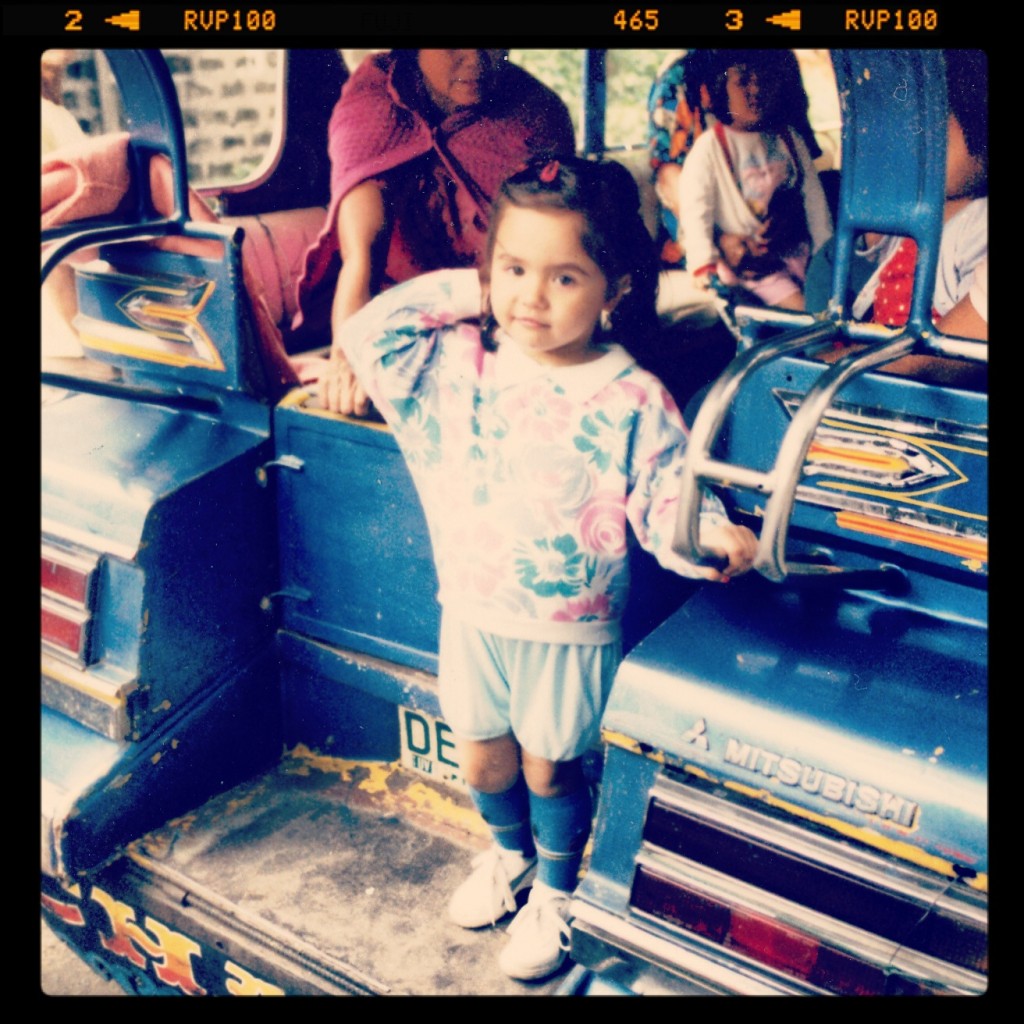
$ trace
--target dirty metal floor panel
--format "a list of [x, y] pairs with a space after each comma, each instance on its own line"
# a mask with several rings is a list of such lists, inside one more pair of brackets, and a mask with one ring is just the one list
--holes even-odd
[[293, 934], [304, 944], [356, 968], [389, 995], [506, 995], [551, 993], [571, 966], [540, 982], [521, 983], [504, 977], [496, 963], [511, 916], [492, 929], [467, 931], [447, 921], [446, 906], [450, 894], [469, 872], [472, 855], [488, 844], [482, 824], [465, 794], [436, 784], [398, 765], [320, 759], [299, 749], [270, 772], [217, 797], [192, 814], [165, 825], [134, 845], [139, 861], [189, 880], [279, 934]]

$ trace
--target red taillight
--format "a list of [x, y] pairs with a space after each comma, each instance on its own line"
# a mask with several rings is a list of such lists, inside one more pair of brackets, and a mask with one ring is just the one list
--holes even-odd
[[870, 963], [774, 918], [737, 907], [730, 907], [724, 902], [708, 895], [680, 889], [677, 883], [665, 880], [640, 865], [634, 880], [631, 905], [762, 964], [828, 992], [845, 995], [892, 995], [896, 989], [902, 994], [928, 994], [931, 990], [912, 979], [893, 976], [885, 966]]
[[950, 889], [950, 899], [933, 900], [935, 896], [890, 886], [844, 871], [824, 853], [814, 859], [690, 813], [656, 799], [649, 807], [643, 838], [656, 848], [670, 851], [766, 895], [893, 944], [972, 972], [987, 973], [987, 917], [957, 911], [954, 887]]
[[91, 610], [98, 556], [80, 554], [43, 543], [41, 555], [41, 638], [44, 644], [73, 656], [81, 664], [89, 662]]
[[730, 915], [730, 924], [726, 944], [751, 955], [767, 965], [809, 979], [817, 958], [819, 943], [811, 937], [781, 925], [778, 921], [770, 920], [748, 913], [733, 910]]
[[726, 944], [777, 970], [805, 980], [819, 988], [842, 995], [882, 995], [888, 992], [888, 974], [880, 968], [775, 920], [734, 909], [730, 914], [731, 925]]
[[53, 602], [44, 602], [41, 611], [41, 639], [62, 649], [84, 660], [86, 628], [89, 618], [71, 609], [61, 607]]
[[41, 556], [41, 590], [84, 606], [87, 602], [92, 567], [71, 564], [58, 561], [44, 552]]

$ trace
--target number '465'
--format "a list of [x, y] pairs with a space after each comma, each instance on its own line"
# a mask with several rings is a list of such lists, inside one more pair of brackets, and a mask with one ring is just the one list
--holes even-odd
[[631, 14], [623, 9], [618, 9], [614, 17], [614, 23], [620, 30], [639, 31], [643, 30], [652, 31], [658, 29], [659, 13], [658, 9], [635, 10]]

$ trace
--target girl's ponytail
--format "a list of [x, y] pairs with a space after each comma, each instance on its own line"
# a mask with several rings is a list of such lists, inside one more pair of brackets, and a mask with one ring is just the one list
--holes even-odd
[[618, 303], [611, 315], [610, 330], [617, 340], [636, 354], [645, 350], [659, 326], [656, 311], [657, 294], [660, 268], [656, 246], [642, 218], [639, 187], [631, 174], [621, 163], [611, 160], [594, 165], [601, 168], [607, 183], [607, 210], [615, 211], [608, 226], [606, 244], [617, 249], [615, 277], [605, 271], [610, 281], [629, 273], [631, 282], [629, 290]]

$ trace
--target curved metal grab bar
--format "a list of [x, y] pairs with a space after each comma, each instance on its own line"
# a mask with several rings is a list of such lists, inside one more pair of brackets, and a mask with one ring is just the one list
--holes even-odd
[[754, 568], [768, 579], [780, 581], [791, 571], [811, 575], [835, 572], [837, 567], [798, 562], [788, 567], [785, 558], [785, 547], [796, 491], [803, 474], [804, 463], [815, 433], [837, 392], [853, 377], [908, 353], [918, 341], [913, 334], [905, 333], [880, 345], [851, 354], [829, 367], [810, 388], [793, 416], [780, 444], [775, 463], [769, 474], [767, 490], [770, 496], [766, 505]]
[[[189, 222], [187, 158], [183, 123], [173, 78], [165, 59], [158, 49], [113, 49], [104, 52], [119, 86], [125, 124], [131, 136], [128, 157], [131, 176], [139, 188], [140, 219], [130, 224], [95, 224], [75, 230], [76, 225], [63, 225], [43, 231], [41, 237], [44, 244], [41, 273], [43, 282], [57, 264], [71, 253], [88, 245], [150, 237], [165, 237], [188, 233], [200, 237], [202, 228]], [[172, 212], [164, 217], [156, 216], [148, 183], [149, 160], [155, 154], [165, 155], [170, 162]], [[75, 232], [57, 244], [52, 241], [70, 230]]]
[[788, 354], [836, 338], [837, 324], [827, 321], [791, 332], [741, 352], [713, 384], [699, 411], [692, 428], [681, 478], [680, 495], [673, 546], [675, 551], [699, 565], [720, 565], [721, 559], [702, 547], [699, 540], [699, 519], [704, 486], [711, 483], [721, 483], [753, 490], [763, 490], [768, 482], [767, 475], [751, 469], [714, 460], [711, 453], [728, 410], [743, 381], [763, 365]]
[[184, 237], [214, 240], [226, 243], [244, 234], [244, 229], [237, 226], [181, 220], [170, 218], [141, 225], [135, 224], [108, 225], [101, 227], [88, 228], [66, 238], [58, 244], [43, 247], [41, 257], [41, 284], [54, 268], [69, 255], [79, 249], [109, 242], [142, 241], [168, 237]]

